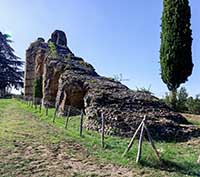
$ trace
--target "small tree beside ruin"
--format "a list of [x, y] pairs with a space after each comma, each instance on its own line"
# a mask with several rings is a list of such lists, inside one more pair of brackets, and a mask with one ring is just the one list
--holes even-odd
[[38, 99], [42, 99], [43, 95], [42, 90], [42, 77], [38, 77], [40, 78], [36, 78], [34, 82], [33, 91], [33, 96], [35, 104], [36, 104]]

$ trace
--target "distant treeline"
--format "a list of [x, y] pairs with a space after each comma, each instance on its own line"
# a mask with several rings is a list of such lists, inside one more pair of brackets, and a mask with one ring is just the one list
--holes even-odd
[[[185, 112], [195, 114], [200, 114], [200, 94], [198, 94], [194, 97], [190, 96], [189, 95], [185, 87], [181, 87], [177, 92], [177, 95], [175, 103], [173, 103], [173, 106], [170, 100], [170, 96], [171, 97], [167, 92], [164, 98], [162, 99], [166, 104], [174, 109], [179, 112]], [[175, 108], [174, 106], [175, 104]]]

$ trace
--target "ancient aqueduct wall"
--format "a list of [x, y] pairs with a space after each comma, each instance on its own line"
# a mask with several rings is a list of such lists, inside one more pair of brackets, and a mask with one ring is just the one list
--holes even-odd
[[31, 43], [29, 47], [26, 51], [25, 80], [25, 97], [33, 97], [33, 87], [35, 79], [42, 78], [42, 90], [43, 96], [42, 100], [43, 106], [56, 107], [61, 114], [65, 114], [66, 110], [69, 105], [85, 111], [86, 115], [86, 119], [85, 126], [86, 128], [98, 131], [101, 129], [101, 123], [99, 119], [100, 112], [104, 114], [106, 126], [105, 130], [107, 134], [130, 137], [136, 129], [143, 118], [144, 115], [148, 115], [147, 124], [154, 138], [165, 140], [182, 140], [187, 138], [200, 136], [200, 130], [192, 125], [182, 116], [172, 110], [158, 99], [150, 94], [138, 91], [134, 91], [128, 88], [124, 85], [112, 79], [100, 76], [95, 71], [94, 67], [90, 64], [86, 62], [81, 58], [74, 55], [67, 46], [67, 39], [64, 32], [57, 30], [53, 33], [47, 43], [43, 38], [38, 38], [35, 42]]

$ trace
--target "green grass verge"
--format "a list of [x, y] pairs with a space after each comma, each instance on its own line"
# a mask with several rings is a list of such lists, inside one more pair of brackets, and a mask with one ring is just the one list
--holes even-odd
[[148, 142], [144, 141], [143, 146], [141, 163], [138, 166], [135, 162], [137, 151], [137, 141], [135, 141], [133, 146], [131, 150], [127, 153], [125, 157], [121, 157], [128, 144], [130, 139], [110, 136], [106, 136], [105, 141], [105, 149], [101, 149], [101, 138], [99, 133], [93, 131], [83, 130], [83, 135], [82, 139], [79, 135], [80, 116], [70, 117], [67, 131], [65, 128], [65, 118], [61, 117], [56, 117], [55, 123], [52, 122], [54, 111], [54, 109], [49, 109], [49, 113], [47, 117], [45, 114], [45, 110], [43, 108], [41, 113], [39, 113], [39, 109], [35, 109], [19, 101], [15, 100], [0, 100], [0, 112], [5, 109], [7, 104], [15, 104], [19, 109], [32, 114], [39, 120], [47, 123], [59, 129], [61, 136], [54, 136], [50, 137], [52, 142], [56, 143], [62, 140], [63, 135], [69, 140], [74, 141], [80, 144], [85, 149], [88, 154], [93, 156], [98, 160], [97, 162], [111, 163], [128, 167], [133, 167], [144, 172], [145, 173], [149, 173], [149, 176], [161, 176], [165, 175], [176, 176], [200, 176], [200, 166], [196, 163], [197, 159], [200, 154], [200, 144], [196, 143], [176, 143], [156, 142], [156, 146], [160, 153], [161, 159], [162, 157], [162, 162], [158, 162], [150, 145]]

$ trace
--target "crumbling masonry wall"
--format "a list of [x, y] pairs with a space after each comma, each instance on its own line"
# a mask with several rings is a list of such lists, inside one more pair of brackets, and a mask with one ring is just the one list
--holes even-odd
[[24, 87], [24, 91], [25, 97], [30, 97], [30, 99], [33, 95], [33, 87], [35, 78], [39, 77], [43, 75], [43, 69], [45, 54], [47, 49], [47, 45], [42, 38], [38, 38], [35, 42], [31, 43], [29, 47], [26, 51], [26, 59], [25, 66]]
[[25, 77], [25, 84], [24, 91], [25, 97], [32, 98], [33, 96], [33, 90], [35, 78], [36, 79], [42, 78], [43, 91], [43, 97], [42, 101], [44, 106], [53, 107], [55, 107], [55, 102], [58, 89], [58, 81], [61, 73], [61, 69], [55, 67], [55, 62], [53, 63], [50, 61], [52, 56], [52, 50], [50, 46], [50, 44], [54, 46], [55, 46], [55, 50], [56, 54], [55, 58], [63, 57], [69, 54], [73, 57], [73, 54], [67, 46], [67, 39], [65, 33], [61, 31], [57, 30], [52, 33], [51, 38], [50, 38], [47, 43], [43, 38], [38, 38], [35, 42], [31, 43], [29, 47], [26, 51], [26, 55], [25, 74], [24, 79]]
[[43, 38], [39, 38], [29, 46], [26, 52], [25, 79], [25, 96], [32, 97], [33, 93], [33, 84], [35, 79], [42, 78], [43, 88], [42, 90], [43, 94], [42, 102], [43, 106], [54, 107], [63, 115], [65, 114], [69, 106], [75, 107], [78, 109], [83, 109], [86, 114], [85, 128], [92, 130], [99, 131], [101, 130], [101, 121], [99, 117], [102, 112], [105, 117], [105, 131], [107, 134], [128, 137], [132, 136], [133, 134], [145, 115], [147, 115], [147, 119], [146, 123], [153, 137], [153, 138], [163, 140], [185, 140], [191, 137], [200, 137], [200, 129], [192, 125], [181, 115], [175, 112], [157, 98], [150, 94], [138, 91], [133, 91], [121, 83], [109, 78], [103, 77], [97, 74], [93, 66], [85, 61], [81, 58], [74, 55], [67, 46], [67, 39], [65, 34], [63, 31], [56, 30], [52, 34], [50, 39], [46, 43]]

